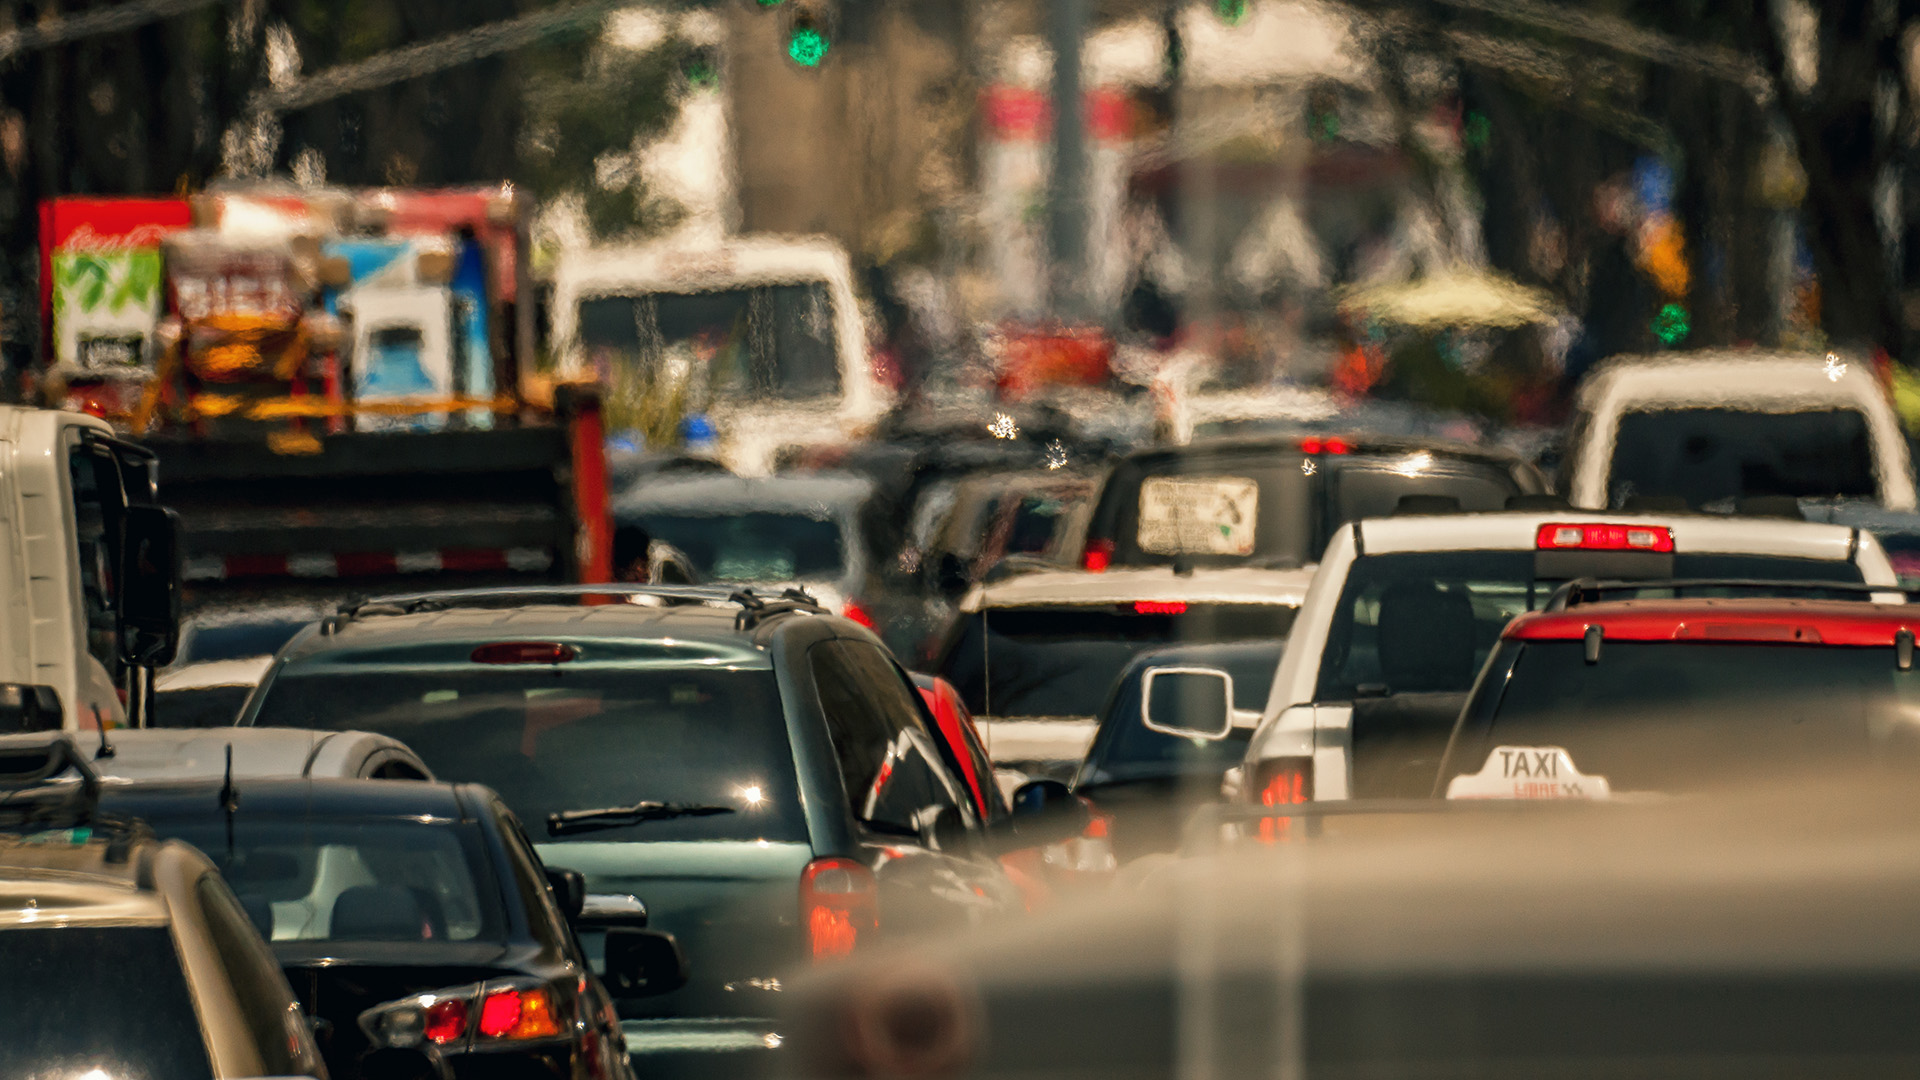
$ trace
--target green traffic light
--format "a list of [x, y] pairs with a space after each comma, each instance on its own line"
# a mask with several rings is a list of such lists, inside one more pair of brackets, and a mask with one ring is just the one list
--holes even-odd
[[1663, 306], [1655, 317], [1651, 326], [1653, 332], [1664, 345], [1676, 345], [1685, 339], [1690, 333], [1690, 317], [1686, 308], [1678, 303], [1668, 303]]
[[779, 6], [784, 0], [757, 0], [758, 6], [765, 8], [770, 8]]
[[824, 59], [830, 47], [828, 40], [819, 30], [810, 26], [803, 26], [795, 28], [791, 35], [788, 48], [788, 56], [795, 62], [805, 67], [817, 67]]
[[1215, 0], [1214, 9], [1217, 16], [1224, 21], [1231, 25], [1237, 25], [1245, 18], [1248, 8], [1247, 0]]

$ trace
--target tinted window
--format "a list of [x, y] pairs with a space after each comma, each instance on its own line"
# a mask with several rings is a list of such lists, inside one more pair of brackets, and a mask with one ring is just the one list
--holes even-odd
[[505, 932], [488, 865], [471, 828], [330, 818], [277, 819], [237, 814], [230, 849], [225, 819], [179, 818], [140, 809], [135, 801], [121, 810], [143, 816], [159, 834], [194, 844], [220, 867], [251, 923], [272, 941], [447, 941], [504, 940]]
[[5, 1016], [6, 1036], [0, 1039], [0, 1074], [9, 1077], [77, 1077], [92, 1069], [113, 1077], [139, 1077], [145, 1080], [207, 1080], [213, 1074], [199, 1023], [169, 930], [163, 927], [75, 927], [57, 928], [11, 928], [0, 931], [0, 1016]]
[[802, 577], [839, 576], [845, 572], [846, 558], [842, 526], [838, 521], [799, 514], [765, 513], [740, 513], [723, 515], [654, 514], [642, 514], [639, 520], [652, 538], [670, 543], [685, 553], [695, 566], [712, 579], [730, 581], [784, 581]]
[[218, 874], [207, 873], [196, 886], [211, 939], [230, 980], [246, 1024], [258, 1048], [265, 1072], [292, 1076], [312, 1069], [309, 1055], [301, 1053], [303, 1016], [298, 1012], [277, 961], [261, 941], [259, 933]]
[[156, 694], [151, 726], [169, 728], [202, 728], [231, 726], [236, 722], [238, 712], [252, 688], [243, 686], [221, 686], [198, 689], [162, 691]]
[[1456, 460], [1448, 460], [1442, 468], [1435, 468], [1433, 455], [1414, 451], [1395, 461], [1366, 460], [1365, 465], [1356, 462], [1338, 470], [1331, 480], [1329, 496], [1333, 506], [1322, 541], [1343, 522], [1394, 514], [1401, 498], [1410, 495], [1436, 496], [1455, 500], [1463, 512], [1503, 510], [1509, 496], [1518, 493], [1518, 487], [1504, 471], [1490, 468], [1476, 469]]
[[1517, 643], [1517, 659], [1481, 741], [1454, 763], [1454, 771], [1477, 771], [1493, 745], [1552, 745], [1567, 748], [1582, 773], [1605, 775], [1615, 787], [1696, 787], [1725, 776], [1730, 769], [1777, 760], [1801, 771], [1816, 758], [1862, 753], [1875, 743], [1902, 735], [1909, 749], [1920, 730], [1920, 671], [1898, 671], [1893, 649], [1762, 644], [1605, 641], [1597, 664], [1587, 664], [1582, 641]]
[[302, 617], [278, 620], [224, 624], [196, 624], [189, 627], [183, 637], [177, 664], [272, 655], [298, 632], [314, 620]]
[[1619, 419], [1608, 485], [1609, 505], [1619, 507], [1631, 496], [1678, 496], [1694, 508], [1731, 508], [1730, 499], [1757, 496], [1873, 496], [1876, 492], [1866, 417], [1851, 409], [1768, 414], [1719, 408], [1626, 413]]
[[952, 682], [971, 711], [986, 718], [1063, 716], [1091, 717], [1101, 709], [1116, 678], [1138, 652], [1172, 644], [1248, 640], [1285, 636], [1298, 609], [1276, 604], [1195, 605], [1178, 614], [1137, 614], [1128, 607], [996, 608], [964, 618], [940, 663], [938, 673]]
[[[1533, 552], [1446, 552], [1368, 556], [1356, 560], [1349, 571], [1323, 654], [1316, 701], [1340, 701], [1391, 694], [1466, 691], [1510, 618], [1544, 604], [1560, 581], [1536, 579]], [[1861, 581], [1857, 567], [1850, 562], [1730, 555], [1675, 555], [1672, 574], [1679, 578], [1756, 578]], [[1649, 593], [1672, 595], [1650, 583]], [[1693, 590], [1687, 595], [1703, 595], [1711, 591]]]
[[344, 669], [322, 674], [290, 668], [270, 685], [254, 723], [331, 730], [370, 730], [393, 736], [410, 746], [437, 775], [487, 784], [539, 833], [544, 835], [548, 815], [565, 809], [599, 809], [647, 800], [732, 806], [736, 813], [657, 822], [583, 834], [585, 840], [673, 840], [728, 839], [804, 840], [806, 836], [778, 687], [770, 670], [676, 666], [570, 669], [512, 667], [476, 672], [474, 664], [435, 670]]
[[117, 510], [119, 477], [112, 460], [82, 447], [69, 452], [69, 461], [81, 590], [86, 619], [86, 644], [91, 655], [110, 673], [120, 670], [116, 643], [117, 619], [113, 606], [114, 584], [113, 552], [108, 533]]
[[927, 823], [926, 811], [933, 807], [962, 805], [959, 792], [944, 770], [935, 736], [929, 731], [916, 702], [917, 693], [906, 684], [890, 660], [878, 648], [858, 642], [829, 641], [817, 644], [809, 650], [809, 660], [848, 799], [857, 818], [900, 828], [916, 828]]
[[596, 360], [620, 360], [638, 364], [650, 379], [664, 363], [683, 361], [697, 365], [712, 393], [728, 397], [803, 397], [835, 394], [840, 385], [832, 306], [825, 282], [681, 294], [661, 293], [638, 297], [597, 297], [580, 302], [578, 331], [583, 345]]

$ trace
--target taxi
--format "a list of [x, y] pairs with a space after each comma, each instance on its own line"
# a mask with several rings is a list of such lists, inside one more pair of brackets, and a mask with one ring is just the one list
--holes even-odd
[[1610, 585], [1599, 602], [1522, 615], [1506, 627], [1456, 724], [1434, 792], [1455, 799], [1606, 799], [1627, 793], [1691, 791], [1781, 774], [1920, 761], [1920, 677], [1912, 659], [1920, 609], [1907, 605], [1795, 597], [1805, 583], [1752, 586], [1784, 595], [1696, 597], [1732, 583], [1675, 583], [1662, 591], [1636, 582]]
[[1545, 608], [1559, 586], [1575, 579], [1754, 579], [1830, 586], [1802, 591], [1801, 599], [1858, 598], [1862, 584], [1897, 590], [1895, 574], [1877, 540], [1862, 529], [1789, 520], [1702, 514], [1644, 515], [1562, 509], [1475, 514], [1413, 515], [1359, 521], [1336, 532], [1304, 597], [1264, 711], [1241, 765], [1224, 782], [1229, 797], [1268, 806], [1347, 798], [1429, 797], [1450, 735], [1479, 673], [1512, 618]]

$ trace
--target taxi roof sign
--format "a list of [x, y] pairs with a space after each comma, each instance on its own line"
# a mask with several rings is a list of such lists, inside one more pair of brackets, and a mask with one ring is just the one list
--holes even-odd
[[1551, 746], [1498, 746], [1492, 750], [1479, 773], [1454, 776], [1449, 783], [1446, 794], [1447, 799], [1495, 799], [1499, 800], [1554, 799], [1607, 800], [1611, 794], [1607, 779], [1603, 776], [1581, 774], [1565, 749]]

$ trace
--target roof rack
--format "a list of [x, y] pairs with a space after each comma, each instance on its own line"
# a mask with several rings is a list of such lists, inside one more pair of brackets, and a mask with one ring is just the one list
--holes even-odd
[[[86, 826], [105, 833], [110, 842], [109, 861], [121, 860], [140, 826], [136, 822], [98, 813], [101, 782], [86, 753], [76, 743], [72, 732], [50, 733], [44, 741], [11, 743], [0, 749], [0, 832], [18, 834]], [[71, 772], [78, 779], [62, 783], [59, 778]]]
[[1647, 579], [1641, 580], [1601, 580], [1588, 578], [1569, 581], [1558, 587], [1549, 599], [1544, 610], [1555, 611], [1603, 601], [1611, 594], [1669, 591], [1679, 600], [1684, 589], [1746, 590], [1763, 597], [1774, 597], [1813, 593], [1838, 593], [1859, 594], [1861, 600], [1870, 601], [1874, 595], [1889, 594], [1909, 598], [1914, 593], [1899, 586], [1834, 581], [1733, 578]]
[[[335, 614], [321, 620], [321, 633], [334, 634], [346, 623], [366, 615], [383, 614], [401, 615], [458, 608], [488, 608], [524, 603], [567, 601], [588, 597], [653, 598], [674, 603], [740, 606], [743, 610], [736, 622], [744, 629], [773, 614], [790, 611], [826, 614], [826, 609], [806, 591], [792, 587], [767, 597], [755, 593], [750, 587], [710, 586], [660, 586], [641, 584], [608, 584], [600, 585], [557, 585], [484, 588], [376, 596], [339, 604]], [[750, 612], [755, 618], [742, 623]]]

